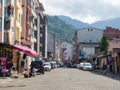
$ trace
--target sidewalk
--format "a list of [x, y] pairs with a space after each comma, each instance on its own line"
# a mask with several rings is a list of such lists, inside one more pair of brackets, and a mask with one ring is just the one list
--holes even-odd
[[105, 76], [111, 78], [118, 80], [120, 80], [120, 74], [116, 74], [108, 72], [106, 73], [103, 72], [103, 70], [94, 70], [94, 73]]
[[0, 77], [0, 85], [3, 84], [5, 84], [9, 82], [13, 81], [13, 79], [9, 77]]
[[11, 77], [0, 77], [0, 85], [3, 85], [9, 82], [11, 82], [15, 80], [24, 78], [24, 75], [15, 73], [14, 74], [13, 73]]

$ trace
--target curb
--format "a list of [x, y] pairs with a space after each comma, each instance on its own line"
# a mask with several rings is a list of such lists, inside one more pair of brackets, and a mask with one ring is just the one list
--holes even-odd
[[5, 84], [9, 82], [13, 81], [13, 79], [9, 77], [0, 77], [0, 84]]

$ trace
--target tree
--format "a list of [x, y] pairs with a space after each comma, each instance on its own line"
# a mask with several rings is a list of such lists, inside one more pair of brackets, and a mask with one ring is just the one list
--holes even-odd
[[109, 41], [107, 37], [103, 36], [100, 42], [100, 52], [106, 51], [108, 46]]

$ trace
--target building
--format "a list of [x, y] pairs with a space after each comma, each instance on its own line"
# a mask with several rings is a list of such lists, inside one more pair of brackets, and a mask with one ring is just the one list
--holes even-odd
[[61, 52], [62, 56], [62, 61], [66, 63], [71, 62], [72, 62], [72, 44], [71, 44], [67, 42], [62, 42], [61, 44], [61, 48], [62, 54]]
[[55, 44], [55, 59], [59, 62], [63, 61], [62, 60], [62, 59], [61, 56], [62, 58], [61, 51], [61, 45], [60, 41], [56, 41]]
[[73, 42], [75, 48], [74, 48], [73, 52], [73, 56], [76, 63], [79, 63], [79, 60], [82, 58], [89, 58], [93, 55], [97, 53], [99, 48], [99, 43], [103, 35], [103, 31], [102, 30], [91, 27], [86, 27], [88, 28], [84, 28], [76, 31], [74, 35]]
[[43, 5], [41, 3], [37, 3], [39, 4], [37, 8], [36, 6], [36, 11], [37, 17], [35, 21], [36, 22], [37, 30], [38, 31], [35, 31], [34, 35], [37, 41], [36, 43], [35, 41], [35, 45], [34, 48], [37, 52], [37, 53], [42, 55], [41, 46], [42, 48], [41, 39], [43, 36], [43, 34], [41, 32], [41, 27], [42, 25], [40, 21], [42, 19], [40, 18], [44, 16], [43, 11], [44, 13], [44, 10]]
[[34, 32], [34, 37], [36, 38], [37, 42], [35, 42], [34, 48], [37, 52], [38, 53], [42, 56], [46, 58], [47, 58], [47, 17], [42, 13], [45, 11], [43, 6], [42, 3], [39, 2], [38, 4], [40, 4], [34, 9], [36, 10], [37, 18], [35, 20], [35, 24], [37, 27], [37, 31]]
[[23, 15], [22, 6], [22, 0], [15, 0], [15, 9], [14, 7], [15, 13], [15, 15], [14, 26], [15, 24], [14, 33], [15, 31], [14, 35], [15, 35], [14, 37], [15, 41], [14, 39], [15, 42], [13, 43], [17, 44], [21, 44], [21, 40], [22, 28], [22, 13]]
[[[47, 58], [47, 23], [48, 21], [46, 16], [42, 14], [42, 13], [41, 11], [40, 18], [40, 35], [41, 33], [40, 38], [40, 50], [43, 57]], [[41, 6], [40, 4], [41, 8], [43, 8], [42, 10], [44, 11], [44, 9], [42, 5], [40, 2]]]
[[114, 38], [120, 38], [120, 30], [118, 29], [117, 29], [110, 27], [106, 27], [106, 28], [103, 33], [103, 35], [109, 39], [110, 40]]
[[[0, 23], [0, 36], [3, 36], [0, 38], [0, 42], [2, 42], [2, 37], [4, 39], [3, 42], [5, 43], [14, 44], [14, 33], [15, 27], [14, 23], [15, 19], [15, 10], [14, 6], [15, 4], [14, 0], [4, 0], [4, 9], [2, 9], [2, 4], [3, 6], [2, 1], [2, 0], [0, 2], [1, 3], [0, 8], [0, 20], [1, 18]], [[3, 28], [4, 34], [5, 35], [2, 35], [2, 17], [4, 17], [4, 24], [3, 22], [4, 26]], [[3, 16], [2, 10], [4, 10], [4, 14]]]
[[47, 40], [48, 38], [47, 43], [47, 57], [51, 60], [55, 59], [55, 34], [53, 33], [48, 33], [47, 36]]

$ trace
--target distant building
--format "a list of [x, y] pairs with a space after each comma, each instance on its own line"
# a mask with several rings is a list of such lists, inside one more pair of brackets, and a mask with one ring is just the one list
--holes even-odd
[[63, 62], [66, 61], [72, 61], [72, 44], [71, 44], [67, 42], [62, 42], [61, 45], [62, 54], [62, 58]]
[[59, 62], [61, 62], [62, 61], [61, 56], [62, 56], [61, 53], [61, 45], [60, 41], [56, 41], [55, 44], [55, 59]]
[[36, 10], [37, 18], [35, 20], [35, 24], [37, 27], [37, 29], [34, 33], [35, 39], [36, 37], [37, 42], [35, 42], [34, 48], [37, 52], [37, 53], [42, 55], [42, 54], [41, 51], [42, 53], [41, 49], [42, 45], [41, 42], [40, 42], [43, 35], [41, 32], [40, 34], [41, 26], [42, 25], [40, 21], [41, 17], [45, 16], [43, 15], [44, 9], [41, 3], [38, 3], [38, 6], [34, 9]]
[[114, 38], [120, 38], [120, 30], [118, 29], [117, 29], [110, 27], [106, 27], [106, 29], [104, 31], [103, 35], [109, 39], [110, 40]]
[[73, 58], [77, 64], [78, 62], [79, 64], [79, 59], [82, 58], [88, 57], [89, 55], [89, 57], [97, 53], [98, 52], [99, 44], [100, 41], [103, 35], [103, 30], [98, 29], [91, 27], [86, 27], [88, 28], [84, 28], [76, 31], [73, 39], [74, 50], [73, 51]]
[[47, 43], [47, 57], [50, 59], [54, 59], [55, 57], [55, 34], [53, 33], [48, 33], [47, 36], [47, 40], [48, 38]]

